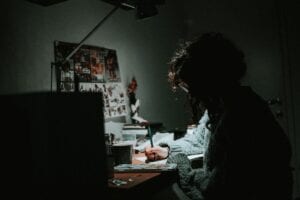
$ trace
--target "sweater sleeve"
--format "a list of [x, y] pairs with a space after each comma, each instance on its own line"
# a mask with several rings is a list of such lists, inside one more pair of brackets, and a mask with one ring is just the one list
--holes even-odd
[[176, 163], [177, 165], [178, 172], [179, 176], [179, 183], [180, 187], [187, 196], [193, 200], [202, 200], [203, 198], [202, 194], [199, 187], [198, 186], [195, 181], [195, 178], [204, 178], [204, 174], [202, 170], [203, 169], [192, 169], [191, 166], [190, 162], [186, 155], [182, 153], [178, 153], [178, 154], [173, 155], [168, 158], [167, 163]]
[[224, 131], [228, 131], [227, 127], [222, 124], [222, 125], [218, 127], [219, 134], [208, 137], [209, 139], [209, 145], [207, 150], [206, 148], [206, 154], [204, 159], [204, 163], [205, 167], [201, 169], [193, 169], [190, 167], [190, 163], [188, 159], [184, 154], [180, 153], [171, 156], [167, 161], [177, 163], [179, 173], [180, 181], [180, 185], [184, 192], [192, 199], [201, 199], [204, 197], [209, 199], [213, 199], [217, 196], [221, 194], [224, 183], [225, 167], [227, 163], [227, 152], [224, 145], [226, 138], [224, 138]]
[[[214, 132], [210, 137], [205, 163], [206, 167], [205, 172], [205, 180], [197, 178], [193, 181], [197, 182], [204, 197], [208, 199], [219, 199], [229, 194], [235, 196], [236, 197], [244, 193], [248, 189], [243, 186], [242, 182], [245, 178], [246, 180], [249, 173], [245, 173], [244, 169], [251, 169], [250, 165], [254, 162], [248, 162], [247, 150], [250, 148], [248, 144], [250, 139], [248, 139], [250, 134], [244, 134], [251, 128], [243, 129], [240, 127], [246, 127], [245, 123], [248, 120], [245, 120], [243, 115], [237, 115], [236, 112], [226, 110], [221, 117], [217, 124]], [[230, 197], [234, 199], [233, 196]]]
[[203, 144], [201, 143], [201, 139], [197, 137], [197, 136], [193, 134], [189, 134], [182, 138], [168, 144], [170, 148], [170, 153], [175, 154], [179, 153], [183, 153], [187, 155], [198, 154], [203, 153]]
[[204, 148], [206, 143], [205, 139], [208, 134], [209, 134], [209, 130], [206, 127], [206, 123], [208, 120], [208, 116], [206, 111], [200, 120], [198, 125], [195, 129], [192, 134], [187, 134], [182, 138], [179, 139], [175, 141], [169, 142], [168, 145], [170, 148], [170, 153], [172, 154], [183, 153], [187, 155], [200, 154], [204, 152]]

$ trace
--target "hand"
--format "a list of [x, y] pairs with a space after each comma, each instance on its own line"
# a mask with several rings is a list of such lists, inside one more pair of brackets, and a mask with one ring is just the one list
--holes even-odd
[[148, 160], [149, 161], [153, 161], [166, 159], [168, 157], [169, 151], [168, 147], [161, 147], [159, 146], [155, 147], [151, 147], [149, 146], [145, 148], [145, 154]]

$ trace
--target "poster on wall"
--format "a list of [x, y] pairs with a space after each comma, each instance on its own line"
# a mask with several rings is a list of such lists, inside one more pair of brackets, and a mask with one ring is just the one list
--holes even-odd
[[125, 90], [121, 82], [120, 73], [116, 50], [100, 47], [88, 45], [83, 45], [68, 61], [64, 63], [63, 62], [64, 60], [77, 45], [76, 43], [71, 43], [59, 41], [54, 41], [55, 57], [55, 63], [63, 63], [58, 68], [56, 75], [57, 77], [57, 92], [102, 92], [105, 109], [104, 117], [107, 118], [122, 116], [126, 116], [127, 112], [125, 98]]

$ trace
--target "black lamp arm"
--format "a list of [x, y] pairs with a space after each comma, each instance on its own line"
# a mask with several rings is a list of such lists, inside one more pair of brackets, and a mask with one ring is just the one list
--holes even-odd
[[[84, 43], [99, 27], [114, 13], [121, 7], [121, 3], [116, 5], [115, 6], [100, 22], [86, 35], [68, 55], [63, 61], [56, 62], [52, 62], [51, 65], [51, 80], [50, 87], [52, 93], [53, 77], [53, 69], [54, 67], [56, 71], [58, 67], [60, 70], [62, 66], [67, 63], [72, 56], [79, 50]], [[57, 74], [57, 71], [56, 72]]]
[[86, 35], [78, 44], [70, 54], [65, 58], [64, 62], [68, 61], [78, 50], [89, 37], [104, 23], [112, 14], [120, 8], [121, 4], [119, 4], [115, 6], [101, 21]]

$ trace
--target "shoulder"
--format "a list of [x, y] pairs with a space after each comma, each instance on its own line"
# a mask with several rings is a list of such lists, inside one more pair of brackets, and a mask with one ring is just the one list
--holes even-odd
[[226, 115], [226, 118], [233, 119], [236, 121], [248, 121], [246, 120], [254, 121], [260, 117], [266, 116], [270, 114], [270, 109], [268, 105], [266, 100], [265, 100], [252, 89], [251, 87], [247, 86], [240, 86], [234, 93], [231, 98], [229, 103], [225, 110]]
[[269, 107], [267, 101], [260, 95], [250, 87], [248, 86], [242, 86], [240, 91], [240, 95], [241, 101], [249, 105], [249, 109], [250, 108], [255, 110], [255, 108], [258, 109], [262, 110], [269, 109]]

